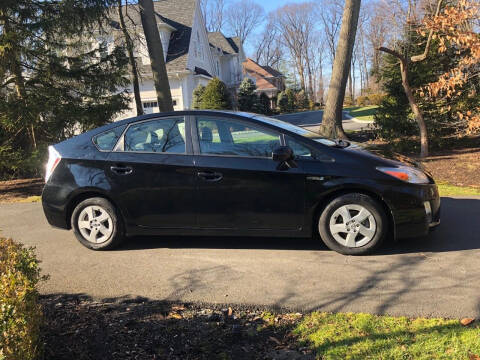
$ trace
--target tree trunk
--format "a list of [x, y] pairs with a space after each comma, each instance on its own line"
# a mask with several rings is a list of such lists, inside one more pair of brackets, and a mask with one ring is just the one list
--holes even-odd
[[342, 112], [347, 80], [349, 75], [352, 56], [360, 9], [361, 0], [346, 0], [342, 19], [342, 23], [337, 48], [335, 53], [335, 57], [331, 79], [327, 96], [327, 100], [322, 123], [322, 132], [325, 136], [347, 138], [342, 125]]
[[400, 60], [400, 67], [402, 83], [405, 93], [409, 102], [410, 107], [416, 119], [420, 132], [421, 152], [420, 156], [424, 157], [428, 156], [429, 151], [428, 150], [429, 145], [428, 143], [427, 128], [424, 120], [423, 115], [417, 104], [410, 86], [408, 79], [408, 66], [409, 60], [399, 53], [393, 50], [381, 46], [378, 50], [388, 53], [396, 57]]
[[161, 112], [173, 111], [173, 106], [168, 78], [162, 45], [155, 17], [153, 2], [152, 0], [138, 0], [142, 25], [144, 32], [150, 59], [154, 82], [157, 95], [159, 110]]
[[134, 47], [133, 42], [131, 38], [125, 23], [122, 8], [122, 0], [118, 0], [118, 9], [119, 17], [121, 28], [125, 39], [126, 47], [129, 59], [131, 69], [132, 81], [137, 112], [137, 116], [143, 115], [143, 107], [140, 94], [139, 81], [137, 66], [136, 61], [134, 55]]
[[417, 104], [410, 86], [408, 80], [408, 62], [400, 60], [400, 65], [402, 84], [410, 105], [411, 109], [414, 114], [418, 124], [420, 131], [421, 152], [420, 157], [428, 157], [428, 148], [429, 146], [428, 141], [427, 130], [425, 122], [422, 113], [419, 108]]

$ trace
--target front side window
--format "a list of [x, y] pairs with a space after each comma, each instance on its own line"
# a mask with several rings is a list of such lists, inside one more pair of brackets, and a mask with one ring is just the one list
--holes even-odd
[[185, 136], [185, 125], [184, 118], [176, 117], [178, 118], [172, 118], [160, 119], [138, 123], [129, 127], [125, 135], [124, 146], [124, 151], [141, 152], [168, 153], [186, 153]]
[[197, 117], [197, 125], [200, 150], [201, 154], [210, 154], [255, 157], [265, 157], [270, 158], [274, 149], [280, 146], [280, 139], [279, 134], [262, 128], [232, 119], [227, 119], [212, 117]]

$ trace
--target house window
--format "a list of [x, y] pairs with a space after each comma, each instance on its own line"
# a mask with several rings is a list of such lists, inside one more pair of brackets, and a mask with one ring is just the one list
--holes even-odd
[[144, 109], [158, 107], [158, 103], [157, 101], [154, 101], [150, 102], [145, 102], [143, 103], [143, 107]]

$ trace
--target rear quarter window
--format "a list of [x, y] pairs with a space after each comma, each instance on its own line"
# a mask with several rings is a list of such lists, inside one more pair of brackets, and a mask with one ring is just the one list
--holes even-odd
[[112, 151], [114, 147], [118, 141], [124, 130], [126, 126], [120, 126], [101, 133], [93, 137], [92, 141], [99, 150], [104, 151]]

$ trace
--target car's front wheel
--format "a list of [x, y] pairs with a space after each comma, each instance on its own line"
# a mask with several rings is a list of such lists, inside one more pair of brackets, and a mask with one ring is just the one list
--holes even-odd
[[94, 197], [85, 200], [79, 203], [75, 208], [72, 214], [71, 223], [73, 229], [76, 237], [82, 245], [94, 250], [107, 250], [115, 248], [121, 243], [124, 238], [124, 233], [122, 224], [113, 205], [106, 199], [98, 197]]
[[348, 193], [335, 198], [325, 207], [319, 218], [318, 227], [321, 238], [328, 247], [333, 250], [346, 255], [358, 255], [370, 253], [379, 247], [387, 235], [388, 225], [387, 217], [383, 208], [378, 202], [371, 197], [367, 195], [359, 193]]

